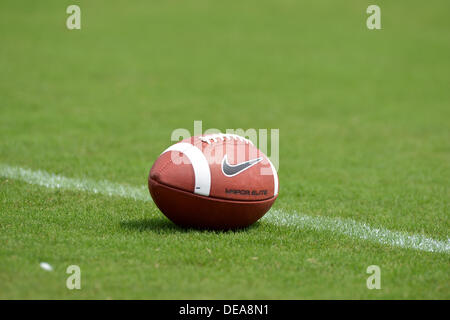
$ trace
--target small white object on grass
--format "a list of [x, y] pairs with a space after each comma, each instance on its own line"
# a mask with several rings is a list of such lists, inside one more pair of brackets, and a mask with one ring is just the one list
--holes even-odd
[[41, 262], [40, 265], [41, 268], [47, 271], [53, 271], [53, 268], [49, 263], [45, 262]]

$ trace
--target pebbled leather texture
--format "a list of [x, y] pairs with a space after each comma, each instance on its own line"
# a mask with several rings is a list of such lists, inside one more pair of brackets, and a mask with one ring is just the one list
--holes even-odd
[[191, 193], [163, 185], [151, 179], [148, 182], [150, 192], [157, 206], [163, 213], [168, 218], [176, 224], [182, 227], [188, 227], [219, 230], [242, 228], [249, 226], [261, 218], [270, 208], [276, 199], [276, 197], [260, 201], [235, 201], [219, 199], [215, 199]]

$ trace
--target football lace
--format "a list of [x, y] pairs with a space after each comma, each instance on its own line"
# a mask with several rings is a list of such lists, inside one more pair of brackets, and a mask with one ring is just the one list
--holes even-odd
[[207, 135], [199, 137], [200, 140], [209, 144], [213, 142], [217, 142], [219, 139], [223, 141], [228, 140], [232, 140], [232, 139], [241, 141], [247, 143], [253, 144], [250, 140], [243, 137], [235, 134], [231, 134], [219, 133], [220, 134], [215, 134]]

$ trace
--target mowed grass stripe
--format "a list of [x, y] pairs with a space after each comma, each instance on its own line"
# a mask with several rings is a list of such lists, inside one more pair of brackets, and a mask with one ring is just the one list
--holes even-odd
[[[281, 210], [272, 210], [261, 220], [275, 225], [291, 227], [301, 229], [315, 230], [319, 232], [326, 231], [344, 235], [351, 238], [370, 241], [384, 245], [430, 252], [450, 253], [450, 239], [443, 241], [433, 239], [420, 234], [408, 234], [403, 232], [393, 231], [383, 228], [378, 228], [372, 227], [364, 223], [349, 219], [333, 218], [307, 215], [295, 213], [288, 213]], [[0, 164], [0, 176], [11, 179], [18, 180], [52, 189], [75, 190], [98, 194], [128, 198], [143, 201], [151, 201], [148, 191], [146, 186], [138, 187], [129, 186], [108, 181], [96, 181], [88, 179], [82, 179], [70, 178], [59, 175], [49, 173], [41, 170], [35, 171], [23, 168]]]

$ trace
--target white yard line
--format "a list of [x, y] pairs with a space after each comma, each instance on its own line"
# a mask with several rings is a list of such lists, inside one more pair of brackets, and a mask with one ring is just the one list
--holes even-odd
[[[446, 241], [436, 240], [420, 234], [412, 234], [380, 228], [372, 227], [364, 223], [349, 219], [324, 217], [320, 216], [312, 216], [295, 213], [289, 213], [279, 210], [272, 210], [261, 220], [279, 226], [284, 226], [307, 230], [322, 231], [345, 235], [350, 238], [370, 241], [379, 244], [403, 248], [414, 249], [429, 252], [435, 252], [450, 253], [450, 238]], [[27, 169], [0, 164], [0, 176], [54, 189], [75, 190], [104, 195], [121, 197], [144, 201], [151, 201], [151, 199], [146, 186], [138, 187], [134, 187], [107, 181], [96, 181], [88, 179], [80, 179], [70, 178], [45, 172], [40, 170], [36, 171]]]
[[138, 188], [121, 184], [105, 181], [96, 181], [88, 179], [83, 179], [69, 178], [39, 170], [35, 171], [27, 169], [0, 164], [0, 176], [16, 180], [20, 180], [28, 183], [42, 186], [48, 188], [55, 189], [74, 190], [111, 196], [116, 196], [146, 201], [151, 200], [148, 190], [145, 186]]
[[394, 231], [383, 228], [378, 228], [350, 219], [325, 217], [321, 216], [312, 216], [295, 213], [291, 214], [278, 210], [271, 210], [270, 214], [266, 215], [263, 219], [274, 224], [281, 226], [288, 226], [304, 230], [325, 231], [344, 235], [354, 239], [366, 240], [384, 245], [413, 249], [430, 252], [450, 252], [450, 238], [445, 241], [436, 240], [420, 234], [409, 234], [404, 232]]

